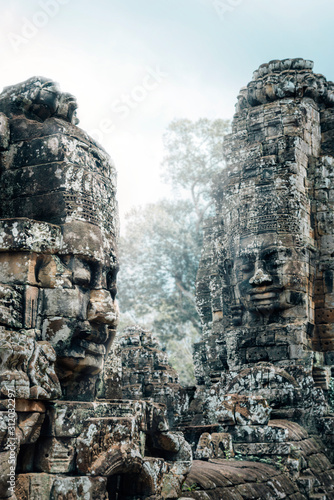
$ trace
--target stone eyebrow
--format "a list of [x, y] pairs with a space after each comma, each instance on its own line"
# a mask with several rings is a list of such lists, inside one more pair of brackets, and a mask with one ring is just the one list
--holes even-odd
[[289, 247], [283, 247], [285, 246], [279, 247], [275, 246], [271, 246], [269, 247], [262, 249], [264, 250], [260, 250], [257, 248], [252, 250], [248, 249], [242, 250], [239, 253], [237, 257], [255, 258], [258, 254], [262, 257], [265, 256], [275, 253], [276, 253], [281, 250], [285, 250]]
[[255, 258], [257, 254], [256, 248], [255, 250], [250, 250], [244, 249], [246, 250], [241, 250], [238, 255], [238, 257]]
[[261, 252], [261, 256], [266, 256], [271, 254], [278, 253], [279, 250], [284, 250], [287, 248], [285, 247], [279, 247], [271, 246], [273, 247], [268, 247], [262, 250]]

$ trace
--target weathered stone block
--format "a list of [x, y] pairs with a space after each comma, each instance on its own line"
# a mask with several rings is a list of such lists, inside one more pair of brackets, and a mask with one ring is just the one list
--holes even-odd
[[219, 397], [212, 395], [208, 402], [208, 406], [212, 422], [216, 421], [227, 425], [266, 424], [269, 420], [271, 410], [265, 399], [260, 396], [246, 396], [231, 394], [230, 395]]
[[230, 458], [234, 456], [231, 435], [227, 433], [204, 433], [200, 436], [194, 456], [195, 460], [207, 460], [211, 458]]
[[[64, 437], [70, 438], [79, 436], [83, 431], [85, 423], [90, 418], [102, 418], [106, 417], [123, 418], [136, 416], [139, 422], [146, 419], [147, 403], [143, 401], [131, 401], [113, 400], [115, 401], [84, 402], [58, 401], [49, 405], [44, 430], [44, 436]], [[163, 419], [164, 413], [163, 408], [161, 410], [161, 418]], [[149, 407], [152, 413], [157, 409]]]
[[109, 249], [104, 248], [104, 243], [101, 231], [98, 227], [83, 221], [73, 221], [63, 226], [63, 243], [61, 251], [65, 254], [83, 255], [88, 257], [92, 257], [96, 260], [101, 262], [105, 259], [104, 252]]
[[14, 285], [0, 284], [0, 324], [4, 325], [10, 328], [18, 329], [23, 328], [23, 301], [24, 287], [21, 285]]
[[43, 252], [47, 250], [51, 253], [54, 253], [57, 248], [59, 249], [61, 245], [61, 231], [59, 227], [47, 223], [32, 221], [31, 220], [22, 218], [23, 219], [10, 219], [0, 220], [0, 249], [6, 251], [25, 250], [29, 252]]
[[45, 316], [51, 317], [58, 317], [77, 318], [82, 320], [86, 320], [86, 312], [90, 295], [81, 292], [78, 288], [70, 289], [54, 288], [56, 289], [43, 289], [42, 293], [43, 307]]
[[89, 500], [100, 500], [106, 497], [107, 478], [97, 477], [64, 477], [43, 473], [31, 473], [27, 474], [18, 474], [17, 481], [16, 491], [20, 499], [25, 500], [39, 500], [44, 499], [57, 500], [62, 497], [65, 498], [82, 498], [86, 497]]
[[38, 471], [56, 474], [66, 474], [74, 472], [74, 463], [75, 443], [75, 439], [53, 438], [46, 438], [39, 441], [38, 450], [36, 454], [35, 465]]
[[120, 418], [116, 417], [106, 418], [100, 419], [89, 419], [84, 426], [83, 431], [76, 440], [76, 466], [80, 474], [85, 475], [105, 475], [108, 469], [114, 461], [124, 460], [131, 447], [133, 457], [140, 456], [140, 447], [139, 432], [135, 427], [136, 422], [134, 418]]
[[252, 455], [257, 457], [261, 457], [263, 455], [282, 456], [286, 456], [290, 455], [291, 451], [291, 443], [249, 443], [245, 444], [243, 443], [239, 443], [234, 445], [234, 449], [236, 453], [243, 455]]
[[229, 433], [231, 433], [233, 439], [233, 443], [237, 443], [240, 442], [244, 443], [248, 442], [267, 443], [277, 442], [281, 443], [287, 440], [288, 433], [286, 429], [276, 428], [271, 427], [267, 426], [251, 425], [240, 425], [233, 427], [229, 427]]

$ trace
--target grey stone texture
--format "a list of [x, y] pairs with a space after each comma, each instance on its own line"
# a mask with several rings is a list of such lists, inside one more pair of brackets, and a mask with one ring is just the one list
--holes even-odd
[[212, 184], [216, 215], [206, 222], [203, 250], [197, 278], [197, 304], [203, 327], [203, 337], [194, 350], [197, 386], [184, 388], [153, 335], [137, 325], [116, 336], [118, 313], [116, 295], [118, 220], [115, 167], [104, 149], [77, 126], [75, 97], [61, 92], [57, 84], [39, 76], [5, 89], [0, 96], [0, 394], [0, 500], [66, 500], [269, 499], [334, 499], [334, 414], [329, 404], [334, 370], [333, 255], [334, 84], [312, 72], [313, 62], [300, 59], [288, 59], [261, 65], [249, 85], [240, 91], [231, 133], [225, 140], [226, 167]]

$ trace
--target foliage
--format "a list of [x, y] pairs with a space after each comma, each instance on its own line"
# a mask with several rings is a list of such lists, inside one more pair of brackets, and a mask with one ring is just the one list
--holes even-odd
[[191, 492], [197, 490], [201, 489], [200, 488], [197, 483], [193, 483], [192, 485], [188, 486], [187, 484], [183, 484], [182, 489], [183, 492], [187, 491]]
[[148, 205], [141, 209], [134, 209], [127, 217], [126, 235], [121, 240], [120, 246], [121, 266], [119, 293], [123, 310], [133, 310], [136, 318], [141, 317], [147, 323], [152, 321], [150, 315], [158, 310], [152, 323], [159, 333], [161, 342], [165, 342], [170, 336], [182, 338], [185, 332], [178, 329], [179, 323], [183, 325], [188, 322], [189, 326], [198, 330], [199, 326], [195, 305], [193, 286], [198, 264], [198, 257], [201, 247], [201, 237], [195, 233], [195, 221], [190, 209], [189, 202], [185, 201], [172, 202], [168, 201], [162, 201], [157, 203]]
[[171, 364], [176, 368], [183, 383], [190, 384], [194, 383], [191, 348], [193, 342], [199, 340], [200, 324], [195, 302], [195, 281], [202, 244], [202, 222], [209, 209], [211, 203], [209, 194], [212, 177], [223, 167], [222, 150], [222, 139], [228, 128], [228, 122], [221, 120], [210, 121], [204, 118], [195, 122], [184, 120], [176, 120], [171, 123], [164, 137], [166, 154], [163, 163], [163, 179], [173, 187], [173, 197], [168, 200], [162, 200], [135, 208], [127, 215], [125, 233], [120, 242], [120, 259], [121, 269], [118, 280], [119, 286], [118, 294], [121, 312], [121, 329], [136, 323], [147, 329], [153, 331], [169, 354]]
[[230, 122], [226, 120], [216, 120], [200, 119], [196, 122], [184, 119], [172, 121], [164, 136], [164, 144], [166, 152], [163, 162], [163, 180], [172, 186], [178, 196], [190, 198], [197, 218], [197, 230], [200, 231], [203, 220], [212, 203], [210, 195], [212, 181], [215, 176], [224, 167], [223, 154], [223, 137], [229, 132]]
[[259, 456], [251, 455], [244, 455], [238, 452], [234, 455], [234, 460], [241, 461], [254, 461], [271, 465], [277, 468], [282, 471], [284, 468], [283, 461], [283, 457], [279, 456], [275, 456], [275, 458], [274, 459], [270, 458], [264, 458]]

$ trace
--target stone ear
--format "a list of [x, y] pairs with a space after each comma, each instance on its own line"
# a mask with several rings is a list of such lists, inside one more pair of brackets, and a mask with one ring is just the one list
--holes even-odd
[[117, 292], [116, 277], [117, 279], [118, 268], [117, 268], [109, 271], [108, 270], [107, 277], [107, 288], [110, 292], [113, 300], [115, 299]]
[[233, 269], [234, 265], [234, 263], [232, 259], [227, 258], [224, 262], [223, 264], [224, 270], [226, 274], [230, 275]]

